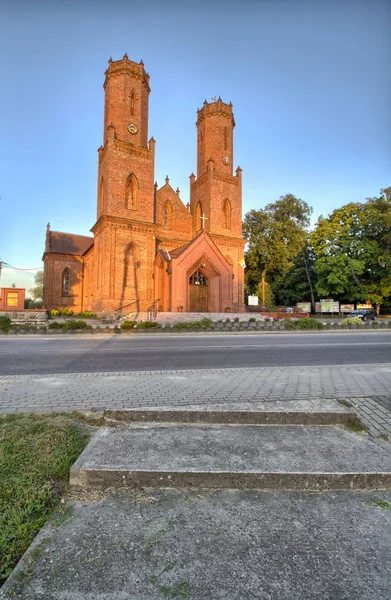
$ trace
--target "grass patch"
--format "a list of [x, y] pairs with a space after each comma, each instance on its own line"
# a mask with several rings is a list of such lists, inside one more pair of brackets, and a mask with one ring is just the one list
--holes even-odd
[[368, 503], [371, 505], [376, 506], [379, 508], [387, 510], [391, 510], [391, 503], [385, 500], [375, 497]]
[[361, 434], [368, 433], [368, 427], [360, 420], [358, 419], [345, 425], [346, 429], [354, 433]]
[[349, 408], [353, 408], [353, 404], [352, 404], [349, 402], [343, 399], [338, 399], [338, 401], [340, 404], [345, 406]]
[[44, 524], [51, 516], [59, 502], [61, 494], [67, 485], [70, 468], [88, 441], [88, 434], [81, 430], [78, 418], [64, 414], [38, 415], [6, 415], [0, 418], [0, 585], [3, 583]]

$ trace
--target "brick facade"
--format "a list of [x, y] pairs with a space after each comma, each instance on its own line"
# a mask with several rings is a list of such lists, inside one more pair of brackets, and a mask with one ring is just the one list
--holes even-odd
[[93, 238], [50, 231], [48, 225], [44, 257], [44, 304], [46, 308], [72, 307], [74, 311], [92, 310], [98, 313], [118, 311], [127, 312], [145, 311], [158, 298], [160, 310], [176, 310], [179, 304], [189, 309], [189, 279], [194, 271], [201, 270], [206, 282], [208, 311], [220, 312], [228, 305], [239, 311], [243, 306], [244, 294], [242, 220], [242, 179], [240, 167], [233, 173], [233, 129], [235, 125], [232, 108], [219, 99], [209, 104], [205, 102], [197, 115], [197, 176], [190, 175], [190, 203], [186, 206], [181, 202], [179, 190], [173, 191], [168, 178], [160, 190], [154, 180], [155, 139], [148, 139], [148, 123], [149, 77], [142, 63], [135, 63], [126, 56], [115, 62], [110, 59], [104, 84], [105, 96], [103, 145], [98, 151], [97, 220], [92, 228]]

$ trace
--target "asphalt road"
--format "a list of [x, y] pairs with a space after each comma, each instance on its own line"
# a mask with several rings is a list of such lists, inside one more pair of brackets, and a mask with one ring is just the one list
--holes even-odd
[[152, 335], [138, 336], [60, 337], [0, 337], [0, 375], [85, 373], [198, 369], [285, 366], [371, 364], [391, 363], [391, 332], [309, 334], [229, 335], [189, 335], [185, 334], [165, 336]]

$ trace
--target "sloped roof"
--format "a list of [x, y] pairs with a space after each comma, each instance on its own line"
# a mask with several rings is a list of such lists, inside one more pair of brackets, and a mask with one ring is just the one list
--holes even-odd
[[93, 246], [94, 238], [85, 236], [54, 231], [50, 231], [50, 234], [48, 246], [46, 252], [56, 253], [60, 254], [83, 255], [87, 250]]

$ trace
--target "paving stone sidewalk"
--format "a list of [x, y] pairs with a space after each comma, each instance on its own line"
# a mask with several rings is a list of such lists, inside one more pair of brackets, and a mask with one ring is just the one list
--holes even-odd
[[370, 365], [237, 368], [202, 370], [135, 372], [5, 376], [0, 377], [0, 413], [29, 412], [115, 408], [132, 408], [154, 406], [184, 406], [192, 404], [211, 405], [222, 402], [242, 402], [327, 398], [338, 398], [353, 404], [370, 427], [370, 431], [376, 435], [391, 435], [391, 363]]

